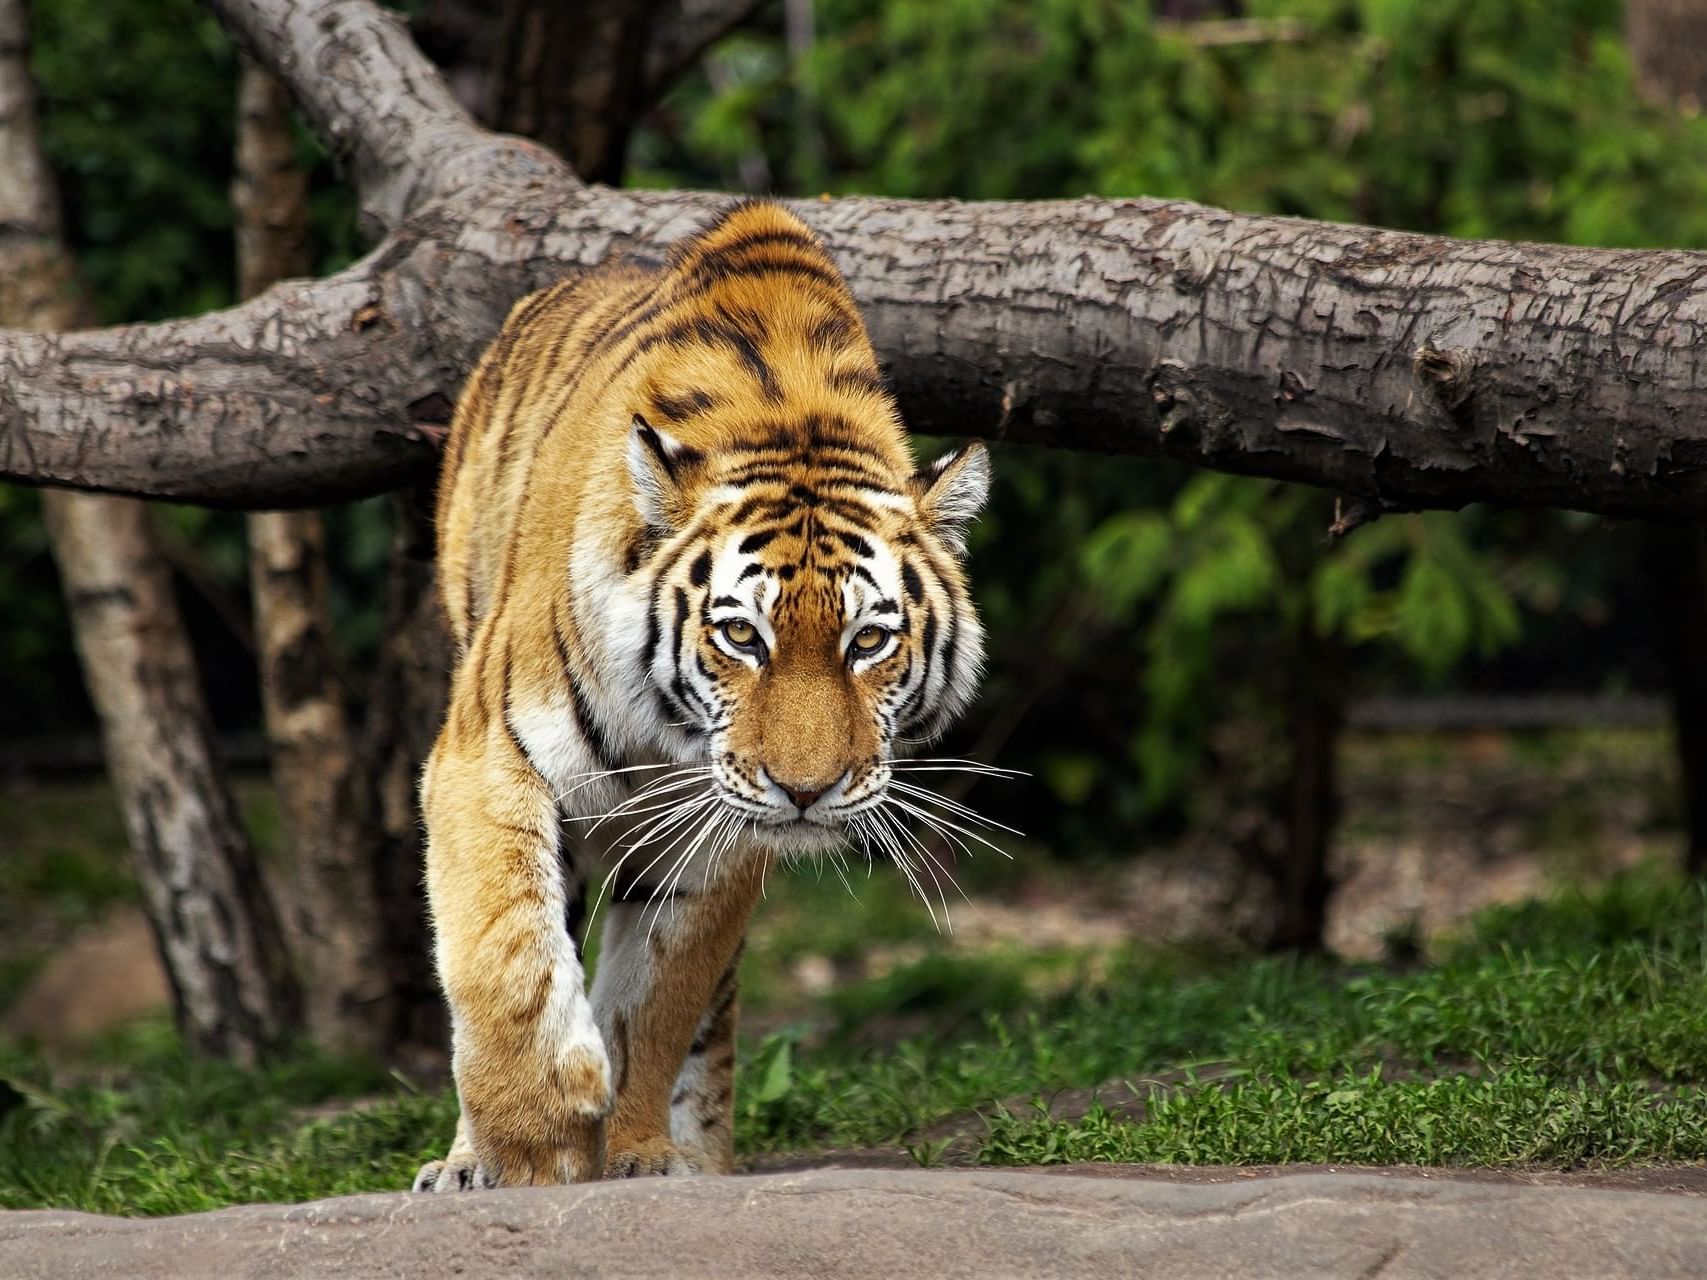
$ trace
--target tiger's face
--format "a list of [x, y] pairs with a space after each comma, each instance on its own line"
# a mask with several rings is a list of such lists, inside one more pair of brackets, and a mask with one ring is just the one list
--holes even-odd
[[970, 700], [982, 663], [983, 634], [960, 564], [965, 527], [982, 507], [989, 487], [988, 453], [975, 442], [915, 474], [888, 469], [852, 448], [744, 450], [719, 465], [642, 424], [635, 426], [642, 511], [663, 517], [654, 502], [669, 491], [647, 482], [670, 480], [678, 497], [692, 477], [693, 500], [672, 514], [681, 532], [655, 553], [665, 568], [655, 580], [648, 619], [646, 671], [678, 761], [706, 764], [718, 797], [758, 843], [783, 852], [833, 848], [845, 827], [884, 802], [897, 749], [939, 735]]

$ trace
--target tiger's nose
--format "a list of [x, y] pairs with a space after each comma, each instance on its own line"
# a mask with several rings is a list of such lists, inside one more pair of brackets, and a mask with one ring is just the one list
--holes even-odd
[[830, 789], [831, 784], [818, 786], [814, 788], [803, 788], [780, 783], [778, 784], [802, 812], [808, 808]]

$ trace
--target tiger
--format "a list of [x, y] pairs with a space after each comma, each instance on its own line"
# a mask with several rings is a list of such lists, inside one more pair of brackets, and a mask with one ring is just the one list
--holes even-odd
[[[966, 708], [980, 676], [985, 638], [964, 571], [966, 536], [990, 490], [989, 452], [974, 441], [921, 468], [847, 282], [816, 235], [780, 203], [748, 200], [672, 246], [660, 264], [608, 263], [520, 299], [461, 391], [445, 446], [435, 515], [440, 599], [455, 649], [447, 713], [420, 780], [435, 964], [449, 1010], [459, 1120], [446, 1156], [421, 1167], [414, 1189], [432, 1192], [732, 1170], [737, 969], [748, 922], [771, 863], [831, 853], [884, 803], [907, 741], [933, 739]], [[590, 900], [606, 913], [590, 989], [579, 942]]]

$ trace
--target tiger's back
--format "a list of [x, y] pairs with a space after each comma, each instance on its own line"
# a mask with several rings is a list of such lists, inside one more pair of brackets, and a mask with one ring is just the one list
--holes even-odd
[[[832, 260], [799, 220], [776, 204], [746, 203], [678, 247], [658, 270], [610, 267], [561, 282], [519, 302], [463, 391], [447, 447], [438, 511], [441, 596], [459, 654], [446, 721], [422, 781], [437, 959], [451, 1010], [462, 1119], [449, 1157], [424, 1169], [418, 1185], [441, 1189], [730, 1167], [735, 976], [741, 938], [767, 863], [778, 853], [820, 851], [848, 838], [905, 862], [885, 809], [901, 734], [935, 734], [971, 696], [983, 643], [960, 563], [961, 531], [984, 499], [988, 460], [975, 445], [918, 472], [857, 308]], [[574, 930], [592, 887], [608, 901], [599, 973], [589, 996]], [[607, 837], [581, 840], [563, 821], [607, 811]]]

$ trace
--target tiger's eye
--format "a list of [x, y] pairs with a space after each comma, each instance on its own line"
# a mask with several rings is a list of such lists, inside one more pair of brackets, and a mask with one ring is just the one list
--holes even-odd
[[741, 649], [751, 648], [756, 643], [758, 636], [756, 629], [751, 623], [741, 619], [731, 619], [721, 624], [722, 633], [731, 645]]
[[855, 634], [852, 640], [852, 650], [855, 654], [868, 655], [882, 647], [889, 635], [887, 629], [873, 625], [864, 627]]

